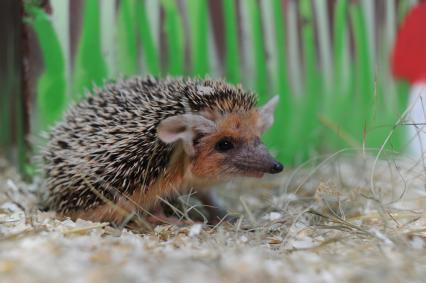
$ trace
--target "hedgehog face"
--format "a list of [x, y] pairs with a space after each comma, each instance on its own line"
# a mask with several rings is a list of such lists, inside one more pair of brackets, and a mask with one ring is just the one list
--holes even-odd
[[261, 177], [266, 173], [274, 174], [282, 171], [283, 166], [272, 157], [260, 140], [261, 134], [273, 124], [273, 112], [278, 101], [276, 96], [262, 108], [244, 112], [238, 112], [219, 114], [207, 110], [196, 114], [188, 114], [173, 116], [162, 121], [157, 129], [159, 138], [166, 143], [181, 142], [185, 153], [189, 156], [191, 173], [198, 178], [222, 179], [226, 177], [241, 176]]

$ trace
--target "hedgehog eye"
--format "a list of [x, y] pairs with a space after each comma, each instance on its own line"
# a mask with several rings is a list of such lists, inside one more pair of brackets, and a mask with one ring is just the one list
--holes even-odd
[[220, 152], [224, 152], [234, 148], [234, 145], [231, 139], [226, 137], [218, 141], [215, 146], [215, 149]]

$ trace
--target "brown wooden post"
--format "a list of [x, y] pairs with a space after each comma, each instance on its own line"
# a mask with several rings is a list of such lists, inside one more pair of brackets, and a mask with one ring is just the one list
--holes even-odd
[[[34, 107], [36, 82], [43, 68], [43, 64], [37, 38], [30, 25], [26, 23], [24, 19], [29, 16], [25, 14], [25, 3], [34, 5], [38, 5], [44, 9], [47, 13], [51, 13], [51, 7], [48, 0], [1, 0], [0, 3], [0, 156], [5, 156], [11, 163], [20, 167], [22, 173], [26, 173], [27, 166], [29, 163], [29, 158], [31, 151], [30, 143], [28, 139], [30, 131], [30, 112]], [[78, 22], [81, 17], [79, 9], [83, 0], [76, 0], [71, 3], [78, 4], [74, 10], [77, 20], [73, 19], [72, 23]], [[72, 30], [79, 30], [75, 28]]]
[[2, 151], [6, 154], [8, 158], [16, 160], [16, 155], [12, 149], [15, 147], [16, 143], [17, 114], [19, 99], [22, 93], [21, 84], [21, 67], [22, 69], [21, 43], [22, 39], [21, 34], [21, 1], [6, 0], [0, 2], [0, 36], [2, 40], [0, 40], [0, 125], [1, 137], [0, 144]]

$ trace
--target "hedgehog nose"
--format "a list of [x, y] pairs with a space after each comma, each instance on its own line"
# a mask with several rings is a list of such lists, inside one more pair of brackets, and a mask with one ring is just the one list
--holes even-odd
[[282, 164], [276, 161], [275, 161], [271, 169], [270, 168], [270, 172], [271, 174], [275, 174], [281, 172], [283, 169], [284, 168]]

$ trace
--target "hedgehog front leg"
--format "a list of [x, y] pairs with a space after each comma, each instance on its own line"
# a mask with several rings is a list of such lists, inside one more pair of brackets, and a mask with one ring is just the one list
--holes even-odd
[[190, 224], [193, 223], [185, 220], [181, 220], [174, 216], [167, 216], [165, 212], [164, 213], [164, 208], [160, 205], [158, 205], [152, 209], [146, 219], [149, 223], [155, 225], [168, 224], [175, 225]]
[[198, 191], [196, 195], [200, 201], [205, 207], [209, 215], [208, 216], [208, 224], [215, 225], [224, 220], [226, 221], [233, 222], [236, 220], [235, 217], [229, 215], [229, 214], [225, 208], [220, 204], [216, 195], [213, 191]]

